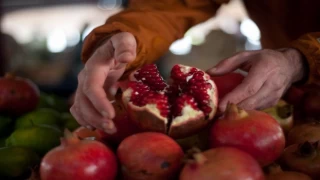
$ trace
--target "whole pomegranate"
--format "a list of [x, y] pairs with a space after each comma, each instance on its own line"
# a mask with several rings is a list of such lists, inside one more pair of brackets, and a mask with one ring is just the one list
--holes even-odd
[[319, 88], [317, 92], [312, 92], [306, 93], [305, 98], [304, 97], [303, 101], [302, 105], [304, 113], [309, 117], [320, 118], [320, 90]]
[[221, 99], [227, 94], [237, 87], [240, 83], [241, 84], [244, 78], [244, 75], [241, 74], [236, 72], [232, 72], [224, 75], [211, 77], [211, 78], [215, 83], [217, 87], [218, 91], [218, 95], [219, 99]]
[[290, 104], [294, 105], [295, 106], [299, 106], [301, 103], [305, 95], [305, 91], [302, 89], [297, 87], [291, 86], [286, 92], [283, 97], [284, 100]]
[[313, 142], [319, 141], [320, 139], [320, 122], [316, 121], [315, 122], [311, 122], [294, 126], [289, 132], [287, 138], [287, 143], [286, 141], [287, 146], [289, 145], [303, 143], [306, 141]]
[[281, 127], [277, 121], [271, 116], [264, 112], [255, 110], [245, 110], [241, 109], [234, 104], [228, 104], [227, 110], [224, 115], [217, 120], [213, 125], [211, 129], [210, 142], [210, 146], [212, 147], [229, 146], [238, 148], [248, 153], [258, 160], [261, 166], [264, 166], [270, 164], [280, 156], [285, 146], [285, 139], [283, 131]]
[[61, 140], [61, 145], [53, 149], [46, 154], [42, 160], [40, 167], [40, 172], [41, 180], [86, 180], [90, 179], [101, 180], [112, 180], [116, 178], [117, 172], [117, 160], [115, 155], [108, 147], [101, 143], [97, 141], [87, 139], [81, 140], [75, 136], [67, 130], [65, 132], [65, 138]]
[[8, 113], [14, 115], [20, 115], [29, 112], [33, 110], [37, 107], [39, 101], [40, 93], [40, 92], [37, 86], [30, 80], [29, 79], [20, 77], [7, 73], [5, 76], [0, 78], [0, 112], [4, 113]]
[[160, 74], [155, 64], [151, 64], [142, 67], [130, 75], [128, 87], [123, 94], [123, 101], [128, 110], [129, 116], [142, 130], [165, 133], [174, 138], [184, 138], [200, 131], [213, 119], [217, 109], [217, 91], [215, 83], [210, 78], [210, 76], [203, 71], [196, 68], [178, 64], [172, 67], [169, 84], [166, 83], [160, 75]]
[[256, 160], [251, 156], [247, 153], [236, 148], [228, 147], [220, 147], [218, 148], [214, 148], [201, 153], [200, 151], [192, 150], [194, 152], [189, 152], [191, 157], [187, 162], [180, 174], [180, 180], [202, 180], [221, 179], [244, 180], [242, 179], [261, 180], [265, 180], [264, 175], [262, 170], [260, 166]]
[[311, 143], [307, 141], [306, 142], [298, 144], [294, 144], [287, 147], [284, 151], [281, 160], [283, 164], [292, 170], [301, 172], [306, 174], [310, 176], [315, 179], [319, 179], [320, 177], [320, 150], [319, 141], [314, 143]]
[[117, 150], [117, 154], [121, 165], [122, 173], [125, 179], [136, 180], [141, 180], [150, 179], [154, 180], [173, 179], [177, 176], [181, 167], [184, 154], [181, 148], [173, 139], [166, 135], [162, 133], [154, 132], [145, 132], [141, 133], [135, 134], [124, 139], [120, 144]]
[[273, 164], [269, 166], [267, 170], [267, 180], [313, 180], [309, 176], [300, 172], [292, 171], [283, 171], [280, 165], [276, 164]]

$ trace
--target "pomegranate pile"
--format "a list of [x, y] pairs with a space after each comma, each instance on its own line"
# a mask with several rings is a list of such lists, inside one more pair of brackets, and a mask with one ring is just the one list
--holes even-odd
[[[240, 180], [244, 179], [261, 180], [293, 180], [297, 179], [302, 180], [320, 179], [320, 125], [318, 100], [320, 87], [310, 86], [301, 88], [292, 87], [278, 104], [267, 109], [259, 110], [246, 110], [230, 102], [225, 112], [217, 112], [218, 100], [223, 98], [240, 84], [246, 76], [234, 72], [217, 77], [211, 77], [200, 69], [179, 64], [174, 65], [167, 81], [162, 78], [155, 64], [148, 64], [131, 73], [128, 78], [123, 81], [119, 82], [119, 88], [113, 99], [113, 106], [116, 115], [113, 121], [117, 130], [111, 134], [106, 133], [101, 129], [92, 130], [81, 126], [70, 126], [70, 116], [62, 116], [59, 120], [60, 114], [46, 109], [39, 110], [33, 103], [39, 101], [38, 90], [31, 81], [19, 77], [7, 76], [0, 80], [0, 85], [5, 86], [0, 91], [0, 111], [5, 112], [5, 117], [0, 116], [0, 140], [5, 136], [5, 142], [0, 149], [0, 157], [0, 179], [8, 179], [75, 180], [118, 180], [188, 180], [225, 179]], [[4, 130], [10, 129], [10, 124], [15, 125], [15, 132], [3, 135]], [[25, 106], [26, 102], [20, 102], [19, 97], [32, 102], [29, 107]], [[38, 148], [45, 149], [45, 153], [38, 153]], [[13, 113], [15, 118], [8, 118]]]

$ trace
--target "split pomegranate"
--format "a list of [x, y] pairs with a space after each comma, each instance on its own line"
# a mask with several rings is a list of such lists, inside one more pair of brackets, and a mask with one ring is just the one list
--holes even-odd
[[177, 64], [172, 69], [169, 84], [166, 83], [160, 75], [160, 74], [155, 64], [151, 64], [142, 67], [130, 75], [128, 87], [123, 94], [123, 101], [128, 110], [130, 118], [143, 130], [165, 133], [174, 138], [184, 138], [200, 131], [212, 120], [216, 112], [217, 106], [217, 92], [215, 84], [205, 72], [196, 68]]
[[154, 180], [173, 179], [177, 176], [181, 167], [182, 163], [182, 159], [184, 155], [182, 150], [180, 146], [171, 138], [163, 133], [153, 132], [145, 132], [141, 133], [135, 134], [124, 139], [120, 144], [117, 150], [117, 154], [122, 168], [122, 174], [125, 179], [136, 180], [141, 180], [150, 179]]
[[283, 171], [281, 167], [277, 164], [274, 164], [270, 166], [267, 171], [268, 171], [267, 180], [313, 180], [309, 176], [300, 172], [290, 171]]
[[40, 172], [41, 180], [75, 180], [73, 179], [82, 180], [94, 179], [97, 180], [112, 180], [116, 178], [117, 172], [117, 160], [115, 154], [106, 146], [100, 142], [88, 139], [81, 140], [75, 136], [67, 130], [65, 132], [65, 137], [61, 141], [61, 145], [53, 149], [46, 154], [42, 160], [40, 167]]
[[115, 110], [115, 114], [116, 114], [115, 118], [112, 119], [117, 130], [115, 133], [111, 134], [105, 133], [105, 132], [101, 130], [97, 130], [97, 131], [101, 136], [104, 141], [112, 144], [117, 145], [124, 139], [129, 136], [136, 133], [141, 132], [141, 131], [136, 125], [129, 117], [128, 113], [121, 99], [121, 91], [119, 91], [115, 96], [114, 103], [112, 104]]
[[292, 170], [301, 172], [306, 174], [310, 176], [315, 179], [319, 179], [320, 177], [320, 150], [319, 141], [314, 143], [311, 143], [307, 141], [306, 142], [299, 144], [295, 144], [291, 145], [284, 150], [281, 160], [285, 166], [286, 166]]
[[311, 122], [309, 123], [308, 123], [297, 125], [290, 130], [287, 137], [287, 146], [289, 145], [302, 143], [306, 141], [313, 142], [319, 141], [320, 139], [320, 122]]
[[210, 78], [215, 82], [215, 83], [217, 87], [218, 91], [218, 95], [219, 99], [221, 99], [227, 94], [237, 87], [240, 83], [241, 84], [244, 78], [245, 77], [241, 74], [236, 72], [232, 72], [221, 76], [215, 76]]
[[246, 179], [257, 180], [261, 180], [265, 179], [263, 172], [257, 161], [251, 156], [247, 153], [236, 148], [228, 147], [221, 147], [217, 148], [211, 149], [201, 153], [200, 151], [192, 150], [195, 152], [189, 152], [191, 157], [187, 162], [180, 174], [180, 180], [200, 180], [223, 179], [241, 180]]
[[30, 80], [29, 79], [20, 77], [7, 73], [4, 77], [0, 78], [0, 112], [3, 113], [8, 113], [14, 115], [20, 115], [29, 112], [33, 110], [37, 107], [39, 100], [40, 92], [37, 86]]
[[290, 131], [294, 124], [293, 117], [293, 105], [289, 104], [286, 102], [282, 100], [278, 100], [280, 101], [273, 107], [268, 108], [263, 110], [265, 112], [269, 114], [278, 121], [278, 122], [281, 126], [283, 130], [286, 134]]
[[283, 131], [281, 127], [277, 121], [271, 116], [264, 112], [255, 110], [244, 110], [238, 107], [234, 104], [228, 104], [227, 110], [224, 115], [217, 120], [213, 125], [211, 130], [210, 141], [210, 146], [212, 147], [229, 146], [238, 148], [248, 153], [258, 160], [261, 166], [264, 166], [270, 164], [280, 156], [285, 146], [285, 139]]

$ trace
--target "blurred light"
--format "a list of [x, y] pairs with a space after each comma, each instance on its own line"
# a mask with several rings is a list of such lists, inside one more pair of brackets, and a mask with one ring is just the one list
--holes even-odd
[[251, 40], [258, 41], [260, 40], [260, 31], [256, 24], [250, 19], [247, 19], [243, 20], [240, 26], [240, 29], [241, 33], [249, 39]]
[[261, 48], [261, 46], [260, 41], [254, 41], [248, 40], [247, 42], [246, 40], [245, 46], [245, 50], [260, 50]]
[[69, 27], [67, 34], [67, 46], [70, 47], [77, 45], [80, 41], [80, 35], [79, 31], [75, 30], [71, 30]]
[[232, 18], [225, 18], [224, 20], [219, 22], [220, 27], [225, 33], [230, 34], [235, 34], [237, 33], [239, 29], [239, 25], [237, 20]]
[[191, 44], [194, 45], [198, 46], [199, 45], [203, 44], [205, 41], [206, 35], [202, 32], [198, 30], [190, 30], [186, 32], [185, 36], [187, 36], [191, 38]]
[[105, 10], [113, 10], [120, 7], [122, 3], [122, 0], [99, 0], [98, 3], [98, 8]]
[[176, 41], [172, 43], [169, 49], [173, 54], [178, 55], [185, 55], [189, 53], [191, 51], [192, 47], [192, 40], [190, 36], [185, 36], [185, 37]]
[[96, 27], [94, 26], [89, 26], [83, 31], [83, 35], [82, 40], [83, 41], [88, 34]]
[[67, 41], [65, 33], [62, 30], [58, 29], [56, 30], [55, 30], [50, 33], [49, 33], [47, 41], [47, 47], [49, 51], [53, 53], [57, 53], [61, 52], [65, 50], [67, 46]]

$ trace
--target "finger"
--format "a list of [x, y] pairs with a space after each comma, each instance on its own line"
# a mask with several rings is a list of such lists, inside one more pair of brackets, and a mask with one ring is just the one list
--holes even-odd
[[128, 63], [132, 61], [136, 58], [136, 48], [137, 46], [136, 41], [133, 35], [129, 33], [125, 32], [117, 34], [111, 38], [111, 42], [114, 49], [115, 49], [114, 56], [116, 60], [116, 63]]
[[[100, 114], [109, 119], [114, 118], [115, 114], [114, 110], [111, 104], [107, 99], [107, 95], [104, 89], [104, 84], [108, 77], [110, 69], [115, 66], [114, 62], [113, 53], [110, 49], [115, 49], [115, 57], [118, 58], [121, 63], [125, 63], [134, 59], [135, 57], [135, 50], [136, 46], [134, 42], [136, 40], [126, 33], [126, 34], [121, 33], [111, 38], [108, 42], [99, 48], [88, 61], [86, 65], [86, 78], [84, 82], [83, 89], [83, 93], [87, 96], [89, 100], [97, 110]], [[114, 78], [107, 83], [113, 83], [118, 80]]]
[[[79, 108], [83, 115], [83, 119], [87, 122], [89, 122], [91, 123], [89, 124], [98, 129], [102, 129], [107, 132], [111, 131], [109, 127], [115, 128], [112, 121], [109, 119], [104, 118], [93, 106], [91, 102], [87, 99], [87, 97], [80, 93], [79, 96], [79, 101], [81, 105]], [[116, 128], [111, 130], [115, 130], [116, 132]]]
[[220, 111], [224, 112], [228, 102], [234, 103], [237, 104], [251, 96], [252, 96], [258, 92], [258, 91], [266, 80], [268, 76], [266, 69], [265, 69], [261, 66], [257, 66], [257, 67], [251, 69], [247, 76], [240, 85], [239, 85], [224, 97], [219, 104], [219, 107]]
[[239, 68], [242, 64], [249, 60], [249, 57], [258, 53], [260, 51], [243, 51], [245, 52], [241, 52], [233, 56], [228, 58], [221, 61], [215, 66], [214, 67], [207, 70], [206, 72], [210, 75], [215, 76], [222, 75], [227, 73], [232, 72]]
[[82, 86], [81, 85], [82, 80], [83, 82], [84, 76], [84, 72], [83, 70], [79, 72], [78, 79], [78, 87], [75, 94], [74, 101], [74, 102], [70, 109], [70, 112], [74, 117], [80, 125], [84, 126], [88, 126], [89, 124], [82, 118], [83, 116], [81, 112], [80, 110], [79, 112], [79, 105], [82, 105], [79, 102], [79, 93], [81, 90]]

